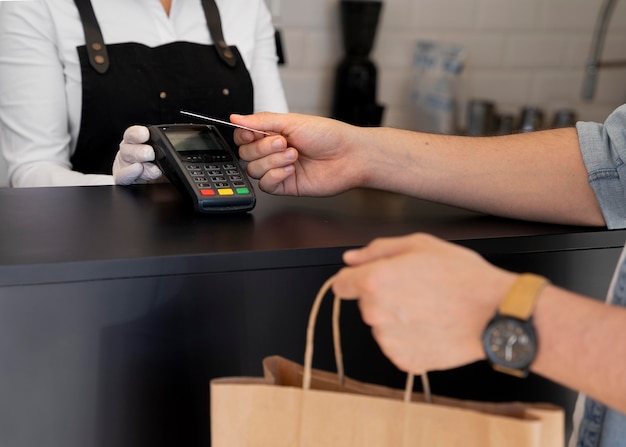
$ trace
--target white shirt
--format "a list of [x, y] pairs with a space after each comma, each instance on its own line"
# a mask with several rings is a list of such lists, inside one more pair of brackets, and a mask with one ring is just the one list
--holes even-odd
[[[74, 0], [35, 0], [16, 2], [0, 2], [0, 148], [6, 159], [12, 186], [51, 186], [113, 184], [112, 175], [87, 175], [71, 170], [70, 158], [75, 149], [80, 125], [82, 91], [80, 66], [76, 47], [85, 44], [83, 29]], [[137, 42], [153, 47], [177, 41], [186, 41], [203, 44], [212, 43], [200, 0], [173, 0], [170, 15], [166, 14], [159, 0], [91, 0], [106, 44]], [[278, 70], [271, 16], [263, 0], [216, 0], [222, 23], [224, 38], [229, 45], [237, 46], [249, 71], [253, 82], [255, 111], [286, 112], [287, 106]]]

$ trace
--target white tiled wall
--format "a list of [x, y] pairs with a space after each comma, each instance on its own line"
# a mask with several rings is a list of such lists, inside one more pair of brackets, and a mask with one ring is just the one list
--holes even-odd
[[6, 163], [6, 162], [0, 152], [0, 187], [4, 187], [8, 186], [8, 175]]
[[[411, 127], [408, 118], [410, 69], [416, 40], [429, 39], [463, 45], [467, 51], [467, 65], [461, 76], [460, 109], [462, 126], [465, 104], [468, 98], [490, 99], [496, 103], [500, 111], [518, 115], [524, 105], [540, 106], [549, 117], [553, 110], [563, 107], [575, 108], [580, 119], [602, 121], [611, 110], [626, 101], [626, 67], [601, 70], [595, 97], [590, 103], [581, 100], [582, 82], [593, 31], [602, 0], [383, 0], [383, 9], [371, 58], [378, 67], [378, 101], [385, 106], [384, 125], [396, 127]], [[281, 71], [291, 111], [329, 116], [335, 68], [343, 54], [338, 20], [339, 0], [267, 0], [276, 14], [276, 24], [282, 31], [287, 63]], [[611, 19], [602, 59], [626, 59], [626, 1], [618, 1]]]

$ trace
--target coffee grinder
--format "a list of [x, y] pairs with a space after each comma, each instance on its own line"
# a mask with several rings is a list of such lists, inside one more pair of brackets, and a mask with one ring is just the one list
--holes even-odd
[[363, 126], [381, 126], [384, 107], [376, 103], [377, 77], [377, 68], [369, 57], [373, 45], [383, 1], [340, 0], [340, 18], [345, 56], [337, 65], [332, 110], [332, 117], [351, 124]]

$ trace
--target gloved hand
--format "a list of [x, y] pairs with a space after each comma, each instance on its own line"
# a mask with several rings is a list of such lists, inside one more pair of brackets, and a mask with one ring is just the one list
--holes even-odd
[[129, 185], [139, 180], [148, 181], [158, 180], [163, 175], [158, 166], [151, 162], [155, 160], [155, 154], [153, 148], [149, 145], [145, 144], [149, 138], [149, 132], [146, 127], [136, 125], [130, 127], [125, 131], [113, 164], [112, 172], [115, 184], [120, 185]]

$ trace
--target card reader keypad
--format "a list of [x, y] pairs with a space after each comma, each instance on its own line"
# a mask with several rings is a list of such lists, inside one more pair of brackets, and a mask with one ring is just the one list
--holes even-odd
[[190, 175], [199, 189], [201, 194], [208, 197], [213, 196], [249, 195], [251, 192], [240, 171], [236, 163], [231, 157], [226, 154], [204, 154], [202, 155], [191, 155], [183, 156], [182, 158]]

